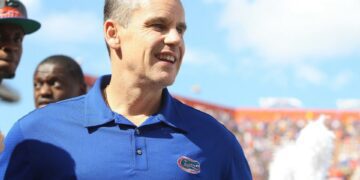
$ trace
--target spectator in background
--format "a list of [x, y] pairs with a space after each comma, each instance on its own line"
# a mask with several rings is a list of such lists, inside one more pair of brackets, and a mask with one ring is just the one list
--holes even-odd
[[80, 66], [75, 60], [70, 57], [62, 55], [56, 55], [45, 58], [38, 66], [35, 71], [33, 80], [34, 84], [34, 93], [35, 107], [39, 108], [51, 103], [82, 95], [86, 93], [86, 85], [84, 80], [84, 76]]
[[[40, 23], [36, 21], [27, 18], [27, 12], [25, 7], [20, 1], [12, 0], [0, 0], [0, 88], [4, 88], [1, 84], [3, 79], [11, 78], [15, 77], [15, 73], [20, 61], [22, 53], [22, 44], [24, 36], [28, 34], [32, 33], [36, 31], [40, 28]], [[10, 96], [6, 94], [0, 93], [0, 100], [5, 99], [11, 101]], [[4, 145], [3, 144], [3, 137], [1, 134], [0, 143], [0, 153]]]
[[22, 44], [24, 36], [25, 35], [32, 33], [36, 31], [40, 28], [40, 23], [36, 21], [27, 18], [27, 12], [25, 7], [20, 1], [14, 0], [5, 0], [4, 4], [0, 4], [0, 84], [3, 79], [8, 78], [14, 78], [15, 74], [17, 68], [22, 54]]
[[34, 111], [15, 123], [6, 138], [9, 139], [4, 151], [0, 156], [0, 179], [23, 179], [27, 177], [40, 177], [37, 179], [130, 179], [134, 180], [151, 179], [211, 179], [248, 180], [252, 179], [250, 169], [241, 147], [234, 135], [215, 119], [209, 115], [186, 105], [172, 97], [167, 88], [174, 82], [183, 60], [185, 48], [184, 35], [186, 28], [184, 9], [180, 0], [105, 0], [103, 32], [109, 53], [112, 74], [102, 76], [85, 96], [49, 105]]

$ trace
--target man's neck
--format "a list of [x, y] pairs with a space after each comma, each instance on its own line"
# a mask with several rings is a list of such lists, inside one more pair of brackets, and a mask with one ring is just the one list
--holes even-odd
[[103, 95], [106, 102], [111, 110], [122, 115], [128, 119], [137, 126], [141, 125], [148, 117], [155, 113], [159, 111], [161, 104], [162, 89], [155, 90], [151, 88], [145, 88], [130, 86], [117, 86], [111, 82], [103, 91]]

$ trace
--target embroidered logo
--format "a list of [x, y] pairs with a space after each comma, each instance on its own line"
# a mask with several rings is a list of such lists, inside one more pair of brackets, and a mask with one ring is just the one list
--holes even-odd
[[177, 161], [178, 166], [184, 171], [192, 174], [196, 174], [200, 173], [200, 163], [197, 161], [184, 156], [181, 156]]

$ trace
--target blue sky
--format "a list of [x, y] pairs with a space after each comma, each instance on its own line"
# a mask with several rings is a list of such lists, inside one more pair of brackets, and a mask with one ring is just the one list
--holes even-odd
[[[275, 97], [285, 98], [290, 97], [301, 100], [301, 106], [305, 108], [335, 109], [337, 100], [360, 99], [360, 0], [354, 0], [245, 0], [183, 0], [188, 28], [185, 38], [186, 44], [186, 53], [182, 67], [176, 82], [169, 90], [174, 94], [189, 97], [231, 107], [259, 107], [260, 98]], [[0, 102], [1, 115], [0, 120], [0, 129], [6, 133], [13, 123], [22, 116], [34, 109], [32, 83], [33, 70], [40, 61], [48, 56], [56, 54], [64, 54], [74, 57], [82, 66], [85, 73], [97, 76], [109, 73], [109, 61], [104, 43], [102, 32], [102, 16], [103, 0], [68, 0], [56, 1], [34, 0], [22, 0], [27, 5], [29, 17], [40, 21], [42, 25], [41, 30], [26, 37], [24, 43], [24, 53], [15, 79], [3, 81], [8, 85], [17, 90], [21, 96], [21, 102], [14, 104], [8, 104]]]

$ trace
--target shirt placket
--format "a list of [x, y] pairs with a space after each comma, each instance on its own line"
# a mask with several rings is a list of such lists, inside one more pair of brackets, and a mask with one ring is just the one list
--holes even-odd
[[147, 170], [148, 168], [148, 164], [147, 159], [148, 161], [147, 155], [146, 142], [146, 138], [143, 136], [140, 128], [135, 128], [133, 134], [135, 143], [134, 144], [134, 149], [135, 169], [138, 170]]

